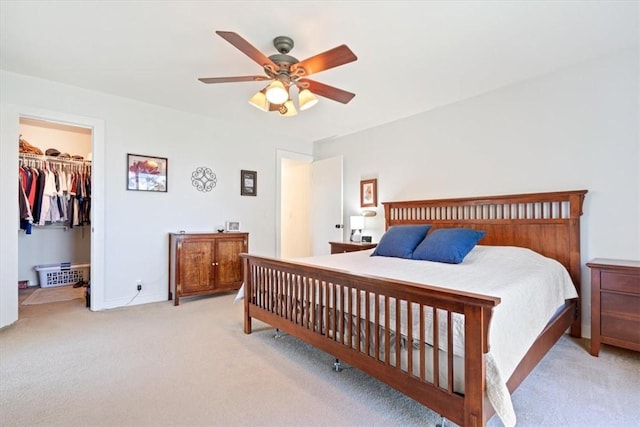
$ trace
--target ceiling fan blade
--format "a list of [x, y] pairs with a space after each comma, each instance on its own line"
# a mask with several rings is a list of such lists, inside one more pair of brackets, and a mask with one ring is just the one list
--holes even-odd
[[306, 76], [355, 61], [358, 57], [345, 45], [340, 45], [340, 46], [306, 59], [291, 66], [292, 72], [301, 76], [305, 75]]
[[253, 81], [259, 81], [270, 80], [270, 77], [255, 75], [257, 76], [247, 76], [225, 77], [201, 78], [197, 79], [200, 81], [207, 84], [216, 83], [236, 82]]
[[321, 96], [345, 104], [347, 104], [355, 95], [354, 93], [348, 92], [341, 89], [330, 86], [313, 80], [307, 79], [301, 79], [297, 82], [302, 84], [301, 86], [309, 89], [313, 94]]
[[252, 59], [262, 67], [269, 65], [277, 70], [279, 68], [271, 60], [256, 48], [243, 38], [234, 32], [222, 31], [216, 31], [216, 33]]

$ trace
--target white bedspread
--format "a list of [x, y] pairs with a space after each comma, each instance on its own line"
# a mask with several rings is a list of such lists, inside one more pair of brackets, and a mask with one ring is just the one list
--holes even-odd
[[[515, 425], [515, 415], [505, 380], [511, 376], [520, 361], [556, 311], [567, 300], [578, 296], [567, 270], [558, 262], [525, 248], [484, 246], [478, 245], [470, 252], [461, 264], [448, 264], [377, 256], [371, 257], [372, 250], [296, 259], [295, 261], [357, 273], [397, 279], [417, 283], [499, 297], [501, 302], [494, 311], [490, 331], [490, 351], [487, 357], [487, 396], [505, 426]], [[242, 297], [243, 288], [237, 297]]]

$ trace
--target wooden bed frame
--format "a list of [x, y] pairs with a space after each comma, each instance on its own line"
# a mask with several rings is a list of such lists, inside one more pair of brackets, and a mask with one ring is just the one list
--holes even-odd
[[[498, 298], [341, 271], [271, 258], [242, 254], [244, 261], [244, 333], [251, 334], [253, 317], [294, 336], [377, 378], [459, 425], [470, 426], [484, 425], [495, 412], [485, 396], [485, 358], [490, 348], [489, 333], [492, 310], [501, 302]], [[485, 230], [481, 245], [517, 246], [526, 247], [548, 257], [556, 259], [566, 267], [580, 296], [580, 218], [586, 190], [450, 199], [392, 202], [384, 203], [386, 228], [395, 225], [428, 223], [434, 228], [464, 227]], [[569, 327], [573, 336], [580, 337], [580, 300], [568, 300], [539, 336], [506, 383], [511, 394]], [[451, 325], [444, 337], [438, 334], [437, 319], [444, 312], [450, 326], [453, 313], [464, 314], [464, 394], [454, 391], [453, 382], [454, 370]], [[408, 353], [408, 366], [419, 364], [419, 369], [404, 369], [396, 363], [401, 357], [401, 341], [390, 339], [390, 326], [404, 321], [410, 348], [419, 348], [419, 356]], [[425, 366], [425, 352], [429, 351], [424, 338], [426, 328], [432, 328], [433, 347], [437, 348], [446, 342], [449, 350], [443, 363], [442, 357], [433, 357], [432, 365]], [[400, 304], [418, 308], [421, 320], [428, 311], [434, 316], [433, 328], [420, 320], [420, 325], [413, 330], [411, 309], [401, 320]], [[435, 374], [428, 380], [427, 369], [437, 372], [447, 370], [447, 380], [442, 383]], [[376, 315], [369, 315], [372, 306]]]

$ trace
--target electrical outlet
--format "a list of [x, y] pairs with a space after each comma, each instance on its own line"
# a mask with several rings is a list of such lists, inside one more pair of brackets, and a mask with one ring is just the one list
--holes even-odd
[[142, 289], [142, 280], [138, 280], [136, 281], [137, 287], [137, 291], [141, 291]]

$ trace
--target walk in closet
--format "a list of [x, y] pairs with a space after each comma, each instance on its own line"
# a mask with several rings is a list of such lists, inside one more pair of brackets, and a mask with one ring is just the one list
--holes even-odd
[[36, 266], [60, 266], [65, 270], [79, 270], [63, 276], [82, 279], [85, 284], [90, 280], [91, 246], [91, 163], [92, 129], [29, 118], [19, 118], [19, 146], [18, 173], [20, 216], [18, 247], [18, 268], [19, 280], [22, 285], [52, 287], [61, 283], [41, 283], [48, 278], [36, 270]]

